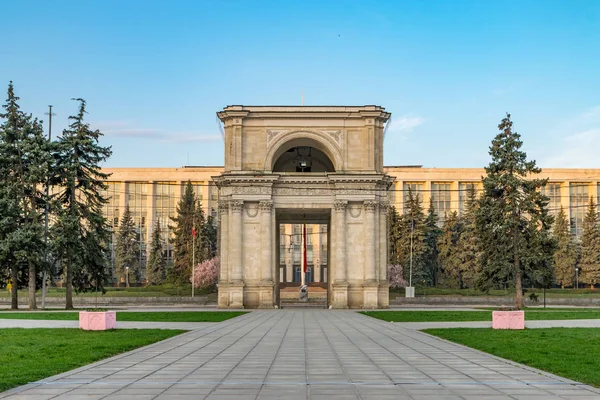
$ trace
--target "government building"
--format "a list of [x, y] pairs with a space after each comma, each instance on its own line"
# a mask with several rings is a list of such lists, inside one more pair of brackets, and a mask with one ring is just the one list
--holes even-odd
[[[221, 256], [221, 273], [219, 285], [219, 308], [271, 308], [279, 304], [291, 287], [295, 293], [302, 282], [306, 283], [311, 291], [323, 291], [328, 305], [334, 308], [383, 308], [388, 306], [386, 220], [390, 205], [402, 214], [409, 188], [423, 201], [424, 209], [432, 202], [442, 224], [445, 215], [451, 211], [463, 212], [469, 187], [480, 190], [484, 169], [441, 168], [424, 168], [420, 166], [383, 166], [383, 131], [390, 114], [379, 106], [343, 107], [294, 107], [228, 106], [218, 113], [225, 129], [225, 166], [187, 166], [179, 168], [107, 168], [102, 171], [109, 174], [105, 215], [116, 231], [125, 206], [129, 205], [142, 242], [139, 260], [144, 271], [152, 230], [156, 221], [160, 221], [166, 259], [172, 261], [169, 226], [187, 181], [191, 182], [207, 216], [211, 216], [219, 229], [219, 245]], [[579, 236], [590, 195], [600, 201], [600, 169], [568, 169], [546, 168], [540, 176], [550, 180], [543, 190], [550, 199], [549, 209], [556, 215], [562, 206], [570, 220], [573, 234]], [[111, 260], [114, 264], [114, 245]]]

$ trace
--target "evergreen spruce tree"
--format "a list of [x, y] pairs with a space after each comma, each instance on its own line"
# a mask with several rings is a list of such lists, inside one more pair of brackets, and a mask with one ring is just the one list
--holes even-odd
[[518, 133], [513, 131], [509, 113], [498, 126], [500, 132], [493, 140], [489, 152], [493, 160], [485, 169], [487, 174], [483, 179], [483, 191], [477, 216], [477, 224], [481, 246], [481, 273], [478, 280], [478, 285], [485, 290], [503, 285], [511, 280], [514, 284], [516, 295], [516, 306], [520, 308], [524, 306], [522, 284], [524, 272], [533, 277], [536, 268], [540, 268], [551, 257], [546, 248], [532, 246], [544, 243], [535, 237], [543, 224], [547, 224], [548, 217], [541, 214], [549, 199], [538, 192], [547, 180], [533, 178], [542, 171], [536, 167], [535, 161], [527, 161], [526, 153], [521, 150], [522, 142]]
[[63, 266], [66, 291], [66, 309], [73, 309], [72, 291], [104, 290], [104, 283], [108, 280], [107, 255], [111, 232], [103, 214], [103, 207], [107, 200], [101, 193], [106, 190], [105, 180], [110, 176], [101, 172], [100, 164], [111, 156], [111, 148], [99, 146], [99, 140], [102, 135], [100, 131], [91, 129], [84, 119], [86, 112], [84, 99], [74, 99], [80, 104], [77, 115], [69, 117], [70, 125], [63, 132], [58, 141], [58, 164], [61, 172], [55, 177], [60, 190], [58, 196], [59, 208], [57, 217], [52, 230], [54, 239], [55, 253]]
[[397, 210], [394, 206], [391, 206], [389, 210], [388, 225], [388, 256], [390, 265], [399, 265], [405, 260], [401, 260], [400, 256], [403, 242], [402, 233], [402, 219]]
[[0, 118], [7, 120], [0, 128], [0, 151], [2, 155], [0, 170], [3, 188], [3, 194], [12, 196], [4, 204], [13, 209], [8, 213], [14, 220], [11, 231], [5, 232], [5, 242], [6, 257], [12, 261], [13, 301], [16, 308], [17, 298], [16, 291], [19, 285], [19, 266], [27, 266], [29, 292], [28, 297], [29, 309], [36, 309], [36, 294], [37, 274], [43, 267], [43, 256], [45, 252], [43, 215], [46, 198], [44, 192], [52, 162], [51, 147], [44, 137], [41, 122], [22, 112], [17, 102], [19, 98], [15, 95], [12, 81], [9, 85], [7, 103], [3, 106], [5, 113], [0, 114]]
[[574, 280], [575, 270], [578, 257], [576, 243], [571, 233], [568, 220], [562, 205], [553, 228], [553, 235], [557, 242], [557, 249], [553, 256], [554, 266], [554, 274], [556, 278], [556, 282], [561, 285], [561, 288], [572, 285]]
[[202, 236], [202, 243], [203, 249], [201, 253], [203, 254], [203, 261], [205, 261], [214, 258], [217, 254], [217, 231], [214, 224], [214, 220], [212, 216], [208, 216], [204, 225]]
[[425, 234], [424, 238], [425, 252], [425, 270], [427, 274], [427, 281], [435, 287], [439, 271], [438, 252], [438, 239], [441, 233], [438, 223], [439, 219], [434, 208], [433, 199], [431, 198], [425, 222]]
[[475, 187], [471, 185], [467, 192], [467, 200], [465, 204], [465, 210], [463, 215], [460, 219], [461, 227], [461, 233], [458, 241], [456, 244], [456, 254], [460, 267], [460, 272], [462, 287], [474, 287], [477, 279], [480, 273], [480, 261], [479, 240], [477, 234], [476, 218], [478, 207], [477, 193]]
[[600, 228], [598, 220], [597, 206], [591, 196], [587, 211], [583, 221], [583, 227], [580, 246], [581, 252], [581, 256], [579, 266], [581, 269], [579, 277], [580, 281], [589, 284], [593, 290], [595, 284], [600, 283]]
[[458, 254], [459, 250], [458, 244], [464, 227], [458, 217], [457, 213], [454, 211], [446, 215], [445, 221], [440, 235], [438, 239], [439, 258], [442, 274], [442, 280], [451, 287], [464, 288], [463, 275], [463, 269], [461, 263], [461, 259]]
[[167, 264], [163, 252], [160, 221], [157, 219], [152, 236], [151, 246], [149, 258], [147, 265], [147, 270], [146, 274], [147, 280], [150, 285], [157, 285], [163, 283], [166, 276], [166, 268]]
[[[169, 274], [169, 279], [177, 283], [181, 284], [190, 282], [192, 267], [192, 262], [193, 254], [192, 247], [195, 242], [195, 247], [196, 263], [201, 261], [203, 248], [202, 231], [205, 223], [203, 210], [199, 205], [194, 192], [192, 184], [188, 181], [185, 188], [183, 196], [177, 206], [177, 216], [171, 219], [174, 225], [170, 227], [174, 236], [171, 240], [173, 245], [174, 259], [173, 267]], [[195, 241], [192, 232], [195, 231], [197, 235]]]
[[398, 249], [398, 255], [403, 267], [405, 278], [411, 284], [410, 258], [411, 250], [411, 235], [412, 237], [412, 283], [427, 280], [428, 274], [426, 267], [427, 250], [425, 244], [425, 237], [426, 231], [425, 222], [425, 218], [421, 204], [420, 196], [413, 194], [411, 189], [409, 189], [404, 215], [402, 216], [401, 237], [401, 243]]
[[[129, 205], [127, 205], [124, 212], [120, 223], [116, 241], [116, 269], [115, 273], [117, 278], [117, 283], [130, 283], [131, 275], [135, 276], [135, 280], [139, 280], [139, 274], [140, 264], [139, 260], [140, 248], [139, 236], [136, 230], [135, 224], [130, 211]], [[130, 276], [126, 276], [129, 271]]]

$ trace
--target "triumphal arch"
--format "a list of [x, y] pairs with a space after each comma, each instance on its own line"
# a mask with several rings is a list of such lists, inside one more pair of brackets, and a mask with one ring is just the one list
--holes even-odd
[[222, 174], [214, 178], [219, 190], [219, 247], [221, 267], [218, 289], [218, 308], [272, 308], [279, 304], [279, 225], [286, 223], [311, 223], [327, 225], [328, 239], [326, 288], [328, 305], [334, 308], [387, 308], [389, 303], [387, 276], [387, 191], [394, 179], [383, 173], [383, 153], [384, 127], [391, 115], [381, 106], [228, 106], [216, 114], [224, 124], [225, 146], [225, 168]]

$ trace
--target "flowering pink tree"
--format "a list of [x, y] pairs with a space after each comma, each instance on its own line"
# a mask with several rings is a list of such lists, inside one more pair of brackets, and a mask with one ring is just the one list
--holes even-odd
[[398, 289], [406, 286], [406, 282], [403, 276], [403, 269], [401, 265], [388, 265], [388, 277], [391, 289]]
[[214, 257], [196, 265], [194, 271], [194, 282], [192, 282], [195, 288], [204, 289], [213, 289], [218, 281], [220, 265], [219, 259], [218, 257]]

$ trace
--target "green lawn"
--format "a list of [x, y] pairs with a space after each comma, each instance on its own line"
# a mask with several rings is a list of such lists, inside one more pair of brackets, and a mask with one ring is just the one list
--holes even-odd
[[[107, 287], [105, 297], [161, 297], [184, 296], [191, 296], [191, 284], [180, 285], [168, 284], [139, 287]], [[47, 297], [64, 297], [66, 293], [66, 288], [52, 287], [48, 288]], [[97, 297], [102, 298], [102, 293], [88, 292], [75, 294], [74, 297]], [[204, 291], [196, 289], [195, 296], [205, 296], [214, 297], [213, 293], [208, 294]], [[0, 297], [5, 298], [10, 298], [10, 293], [5, 289], [0, 291]], [[27, 298], [28, 293], [27, 290], [19, 290], [19, 298]], [[38, 290], [37, 295], [41, 297], [41, 290]]]
[[428, 329], [424, 332], [505, 358], [561, 376], [595, 386], [600, 388], [600, 328], [566, 328], [528, 329], [522, 331], [506, 330], [480, 329], [456, 328], [458, 329]]
[[99, 360], [165, 339], [184, 332], [180, 330], [159, 330], [149, 329], [127, 330], [93, 331], [85, 331], [77, 329], [34, 329], [9, 328], [0, 330], [0, 392], [21, 385], [38, 380], [82, 366]]
[[[371, 311], [361, 312], [363, 314], [386, 321], [397, 322], [446, 322], [461, 321], [492, 321], [492, 311], [486, 310], [480, 311]], [[525, 320], [561, 320], [584, 319], [600, 319], [600, 309], [596, 308], [594, 309], [559, 309], [555, 310], [547, 309], [525, 309]]]
[[[502, 297], [514, 297], [515, 292], [514, 289], [500, 290], [490, 290], [488, 293], [473, 289], [459, 289], [417, 286], [415, 289], [415, 294], [417, 297], [426, 296], [479, 296]], [[553, 288], [546, 291], [546, 298], [589, 298], [600, 297], [600, 290], [585, 288], [575, 289], [569, 288], [565, 289]], [[539, 304], [543, 304], [543, 291], [540, 289], [527, 289], [525, 296], [527, 299], [531, 293], [535, 293], [538, 297]], [[390, 300], [406, 296], [403, 288], [399, 290], [396, 289], [390, 290]]]
[[[245, 314], [245, 312], [228, 311], [222, 312], [189, 311], [157, 312], [137, 312], [117, 311], [117, 321], [134, 321], [157, 322], [219, 322]], [[45, 311], [43, 312], [4, 312], [0, 313], [0, 319], [20, 319], [43, 320], [78, 320], [78, 312], [59, 312]]]

